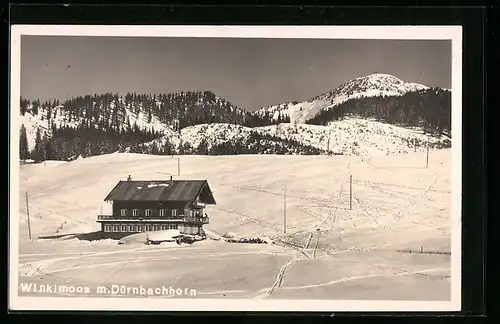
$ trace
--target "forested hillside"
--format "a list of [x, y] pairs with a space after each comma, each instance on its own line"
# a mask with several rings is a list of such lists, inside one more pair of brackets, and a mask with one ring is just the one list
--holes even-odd
[[372, 118], [376, 120], [390, 124], [408, 127], [419, 127], [423, 128], [425, 132], [442, 132], [448, 134], [451, 132], [451, 92], [446, 90], [435, 88], [406, 93], [400, 96], [386, 96], [364, 97], [348, 100], [328, 110], [323, 111], [306, 123], [310, 124], [321, 125], [326, 125], [330, 122], [338, 120], [350, 115], [355, 115], [364, 118]]

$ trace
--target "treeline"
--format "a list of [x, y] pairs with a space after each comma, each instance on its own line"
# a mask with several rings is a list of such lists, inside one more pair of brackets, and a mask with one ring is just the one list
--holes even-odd
[[290, 123], [290, 117], [281, 111], [278, 112], [277, 118], [274, 118], [275, 113], [266, 111], [252, 114], [248, 116], [244, 124], [244, 126], [252, 128], [255, 127], [259, 127], [279, 124], [282, 123]]
[[188, 92], [172, 93], [156, 95], [129, 93], [123, 96], [111, 93], [96, 95], [79, 96], [61, 102], [57, 100], [41, 102], [37, 99], [32, 101], [22, 98], [20, 100], [21, 112], [23, 116], [27, 112], [37, 116], [40, 110], [46, 111], [45, 118], [49, 120], [56, 117], [58, 113], [64, 115], [64, 121], [68, 123], [79, 121], [92, 125], [96, 124], [103, 128], [116, 128], [126, 124], [130, 126], [131, 122], [127, 116], [127, 110], [137, 115], [141, 113], [146, 117], [146, 122], [151, 123], [153, 117], [176, 130], [200, 124], [219, 123], [225, 123], [241, 125], [249, 127], [258, 127], [290, 122], [290, 118], [280, 111], [276, 119], [273, 113], [269, 112], [254, 114], [240, 109], [224, 99], [216, 97], [214, 93], [207, 91]]
[[407, 127], [422, 127], [425, 132], [436, 133], [451, 133], [451, 92], [438, 88], [431, 88], [429, 89], [413, 92], [409, 92], [401, 96], [365, 97], [349, 100], [329, 110], [322, 112], [307, 122], [308, 124], [323, 125], [327, 125], [329, 122], [341, 119], [349, 115], [356, 115], [365, 118], [373, 118], [377, 120], [391, 124]]
[[20, 160], [32, 159], [36, 162], [41, 162], [45, 160], [73, 160], [80, 156], [85, 157], [111, 153], [123, 150], [123, 148], [144, 141], [150, 141], [161, 135], [153, 131], [145, 130], [139, 130], [138, 127], [125, 130], [103, 129], [82, 125], [75, 128], [66, 126], [60, 127], [53, 126], [48, 130], [36, 129], [35, 142], [33, 147], [29, 150], [26, 129], [22, 124], [20, 131]]
[[269, 116], [255, 116], [248, 112], [239, 108], [223, 98], [218, 97], [211, 91], [188, 91], [184, 92], [163, 94], [145, 94], [129, 93], [122, 95], [111, 93], [79, 96], [60, 102], [56, 100], [40, 103], [39, 99], [31, 101], [27, 99], [21, 98], [21, 114], [24, 115], [28, 111], [36, 116], [41, 108], [46, 112], [46, 116], [48, 120], [55, 118], [57, 113], [63, 114], [66, 122], [80, 121], [89, 124], [97, 124], [107, 129], [111, 128], [117, 129], [124, 125], [130, 125], [131, 123], [128, 112], [137, 115], [142, 114], [147, 123], [151, 123], [155, 117], [160, 123], [170, 126], [177, 131], [183, 128], [200, 124], [211, 123], [224, 123], [261, 126], [285, 121], [281, 116], [279, 121], [272, 121]]
[[166, 138], [164, 138], [162, 144], [155, 142], [144, 144], [137, 144], [130, 147], [130, 153], [136, 153], [158, 155], [169, 155], [173, 154], [190, 155], [228, 155], [251, 154], [273, 154], [288, 155], [292, 154], [299, 155], [314, 155], [327, 154], [331, 153], [299, 142], [291, 139], [285, 139], [266, 134], [261, 134], [257, 132], [251, 132], [247, 138], [237, 138], [213, 144], [204, 139], [195, 147], [192, 143], [186, 141], [176, 145], [172, 143]]

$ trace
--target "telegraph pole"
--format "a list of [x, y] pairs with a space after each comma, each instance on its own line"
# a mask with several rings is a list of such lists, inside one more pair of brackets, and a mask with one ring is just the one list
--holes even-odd
[[178, 171], [177, 174], [179, 177], [180, 175], [180, 158], [177, 159], [178, 162], [177, 167], [178, 165], [177, 170]]
[[316, 257], [316, 253], [317, 247], [318, 249], [320, 235], [319, 228], [317, 230], [317, 238], [315, 247], [313, 253], [313, 259], [317, 258]]
[[283, 202], [284, 206], [283, 210], [284, 214], [283, 217], [283, 231], [285, 235], [286, 233], [286, 184], [285, 182], [284, 189], [284, 198]]
[[31, 232], [30, 222], [29, 209], [28, 197], [28, 193], [26, 191], [26, 205], [27, 215], [27, 219], [28, 229], [29, 237], [30, 241], [32, 239]]
[[429, 136], [427, 139], [427, 147], [426, 162], [426, 168], [428, 168], [429, 158]]

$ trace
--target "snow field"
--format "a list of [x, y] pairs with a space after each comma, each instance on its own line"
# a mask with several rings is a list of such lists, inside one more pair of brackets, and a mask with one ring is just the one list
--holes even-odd
[[[205, 227], [221, 235], [228, 232], [243, 236], [267, 236], [303, 246], [310, 232], [314, 233], [307, 254], [311, 256], [320, 228], [317, 259], [309, 259], [294, 249], [262, 244], [253, 245], [206, 241], [187, 246], [144, 246], [140, 244], [113, 244], [109, 241], [101, 242], [27, 240], [25, 197], [20, 194], [20, 275], [23, 280], [45, 282], [75, 282], [96, 286], [103, 283], [157, 285], [166, 283], [180, 287], [194, 285], [203, 298], [223, 297], [240, 298], [306, 298], [371, 299], [449, 299], [449, 255], [410, 254], [396, 251], [404, 249], [449, 252], [450, 232], [450, 178], [451, 150], [431, 151], [429, 168], [425, 168], [425, 152], [365, 158], [357, 156], [287, 156], [265, 155], [219, 156], [152, 156], [137, 154], [117, 153], [46, 166], [30, 164], [20, 166], [20, 190], [29, 194], [32, 235], [66, 234], [99, 230], [96, 215], [110, 212], [110, 205], [102, 201], [115, 184], [129, 175], [134, 179], [167, 179], [169, 172], [179, 179], [207, 179], [218, 204], [207, 209], [211, 221]], [[284, 272], [281, 286], [275, 288], [271, 296], [266, 293], [273, 285], [282, 266], [297, 258]], [[353, 177], [353, 205], [349, 210], [349, 174]], [[285, 186], [287, 234], [283, 234], [283, 218]], [[177, 157], [181, 162], [181, 176], [177, 177]]]

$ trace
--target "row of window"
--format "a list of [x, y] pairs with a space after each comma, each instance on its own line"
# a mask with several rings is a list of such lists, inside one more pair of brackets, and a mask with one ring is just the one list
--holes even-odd
[[104, 232], [138, 232], [155, 231], [173, 229], [178, 229], [178, 224], [163, 224], [159, 225], [153, 224], [143, 224], [139, 225], [133, 224], [104, 224]]
[[[201, 211], [194, 211], [190, 209], [186, 209], [184, 215], [189, 217], [200, 216], [201, 216]], [[159, 216], [164, 217], [166, 216], [166, 209], [160, 209], [159, 212]], [[177, 209], [173, 209], [172, 211], [171, 209], [171, 216], [174, 217], [178, 216], [178, 211]], [[145, 209], [144, 212], [145, 216], [151, 216], [152, 209]], [[139, 216], [139, 209], [133, 209], [132, 212], [132, 216]], [[126, 209], [121, 209], [121, 216], [127, 216], [128, 210]]]

